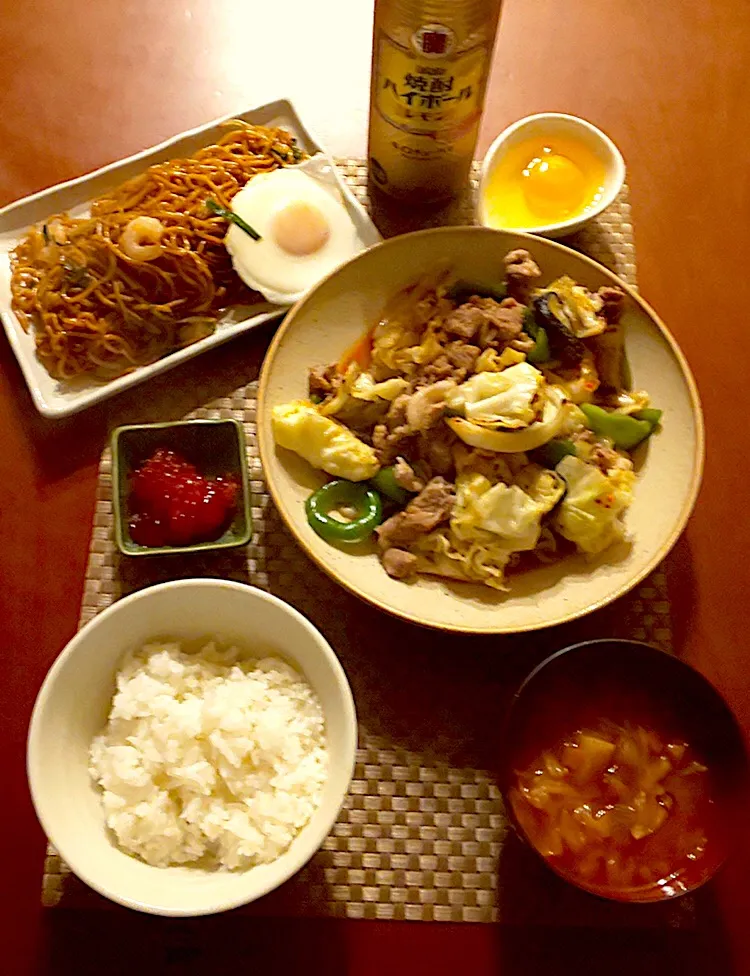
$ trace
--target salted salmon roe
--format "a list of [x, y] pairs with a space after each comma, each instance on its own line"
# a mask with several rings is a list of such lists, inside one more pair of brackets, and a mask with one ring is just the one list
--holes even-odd
[[152, 547], [189, 545], [196, 542], [216, 540], [223, 533], [235, 509], [239, 484], [233, 476], [209, 478], [199, 473], [194, 465], [175, 452], [161, 447], [132, 475], [131, 509], [133, 513], [129, 523], [131, 537], [137, 544]]

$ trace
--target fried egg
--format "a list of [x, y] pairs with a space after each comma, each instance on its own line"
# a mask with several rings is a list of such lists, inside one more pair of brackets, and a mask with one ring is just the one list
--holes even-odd
[[314, 158], [307, 163], [256, 175], [231, 201], [232, 210], [260, 235], [260, 240], [255, 240], [237, 224], [229, 226], [225, 242], [236, 272], [248, 286], [260, 292], [270, 302], [283, 305], [293, 304], [321, 279], [362, 250], [364, 246], [336, 187], [325, 175], [325, 168]]

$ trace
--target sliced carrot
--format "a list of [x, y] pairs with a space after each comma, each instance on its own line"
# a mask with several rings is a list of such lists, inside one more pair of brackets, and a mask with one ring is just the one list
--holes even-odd
[[364, 336], [356, 341], [342, 356], [337, 364], [337, 373], [344, 375], [351, 364], [355, 363], [365, 370], [371, 362], [374, 327], [366, 332]]

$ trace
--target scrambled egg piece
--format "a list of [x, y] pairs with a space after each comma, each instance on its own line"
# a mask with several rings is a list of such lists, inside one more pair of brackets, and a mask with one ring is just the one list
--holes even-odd
[[374, 476], [379, 469], [380, 465], [373, 449], [358, 438], [346, 427], [328, 417], [322, 415], [311, 402], [299, 400], [274, 407], [272, 411], [272, 428], [276, 443], [300, 455], [314, 467], [322, 470], [335, 477], [353, 481], [364, 481]]

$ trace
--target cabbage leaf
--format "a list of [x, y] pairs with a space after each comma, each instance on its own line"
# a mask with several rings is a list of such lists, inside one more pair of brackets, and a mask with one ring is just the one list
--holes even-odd
[[504, 369], [500, 372], [491, 371], [477, 373], [458, 387], [447, 399], [448, 407], [473, 423], [494, 428], [516, 429], [528, 426], [534, 422], [539, 412], [538, 399], [545, 385], [543, 374], [528, 363], [524, 362]]
[[614, 469], [606, 475], [597, 467], [573, 456], [566, 456], [557, 466], [556, 471], [567, 483], [567, 491], [554, 516], [554, 528], [565, 538], [574, 543], [581, 551], [592, 554], [599, 553], [624, 538], [623, 514], [632, 501], [635, 476], [632, 470]]

